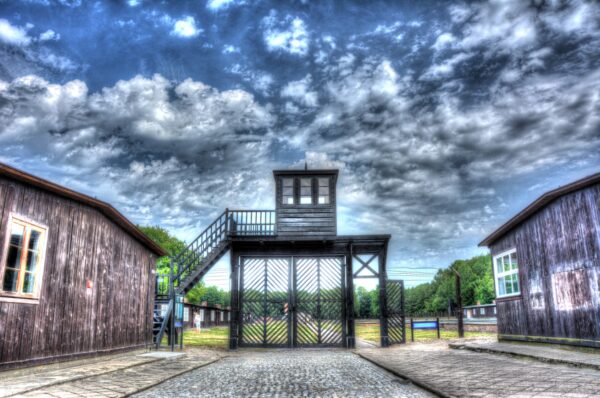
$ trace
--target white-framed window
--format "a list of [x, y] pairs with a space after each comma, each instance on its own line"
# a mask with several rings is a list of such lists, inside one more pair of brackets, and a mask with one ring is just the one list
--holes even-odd
[[318, 204], [329, 204], [330, 202], [330, 183], [329, 185], [330, 178], [318, 178]]
[[200, 312], [200, 321], [203, 322], [204, 322], [204, 309], [201, 309]]
[[480, 315], [485, 315], [485, 308], [480, 308]]
[[515, 248], [513, 249], [494, 256], [494, 268], [495, 280], [496, 294], [498, 298], [520, 295], [519, 273], [517, 257]]
[[292, 205], [295, 203], [294, 196], [294, 179], [292, 178], [282, 178], [282, 203], [285, 205]]
[[312, 178], [300, 178], [300, 204], [312, 204]]
[[38, 300], [41, 289], [41, 285], [45, 260], [47, 233], [47, 227], [12, 213], [9, 220], [9, 238], [4, 249], [3, 263], [0, 269], [0, 274], [2, 282], [0, 286], [0, 295], [7, 300]]
[[493, 314], [496, 315], [497, 314], [497, 310], [495, 306], [493, 309]]
[[210, 321], [213, 322], [215, 321], [215, 312], [216, 311], [212, 310], [210, 312]]
[[188, 307], [184, 307], [183, 316], [183, 321], [185, 322], [189, 322], [189, 309]]

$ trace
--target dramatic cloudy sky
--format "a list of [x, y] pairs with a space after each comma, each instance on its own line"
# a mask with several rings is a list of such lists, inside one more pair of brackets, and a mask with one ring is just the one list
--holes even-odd
[[272, 168], [302, 167], [339, 167], [339, 233], [393, 233], [389, 263], [394, 269], [424, 267], [423, 274], [406, 275], [411, 284], [427, 278], [429, 268], [448, 266], [452, 260], [480, 253], [476, 243], [544, 191], [600, 170], [600, 7], [597, 2], [521, 0], [480, 3], [376, 2], [195, 0], [190, 2], [29, 0], [0, 2], [0, 160], [110, 202], [137, 223], [162, 225], [187, 241], [226, 208], [273, 208]]

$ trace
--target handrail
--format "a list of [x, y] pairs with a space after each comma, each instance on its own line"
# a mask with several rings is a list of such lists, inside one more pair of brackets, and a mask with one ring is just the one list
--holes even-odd
[[276, 214], [274, 210], [229, 210], [229, 234], [232, 236], [272, 236], [276, 235]]

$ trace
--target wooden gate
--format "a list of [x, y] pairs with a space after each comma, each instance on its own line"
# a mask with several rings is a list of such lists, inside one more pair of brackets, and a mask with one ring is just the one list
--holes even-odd
[[388, 280], [387, 279], [386, 283], [387, 313], [388, 341], [391, 346], [391, 344], [406, 343], [405, 315], [404, 308], [404, 285], [402, 280]]

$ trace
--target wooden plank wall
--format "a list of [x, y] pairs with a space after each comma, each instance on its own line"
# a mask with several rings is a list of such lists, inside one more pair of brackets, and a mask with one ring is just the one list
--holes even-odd
[[571, 343], [596, 346], [600, 345], [600, 184], [564, 196], [551, 203], [491, 246], [492, 256], [515, 247], [520, 270], [521, 297], [506, 301], [501, 299], [497, 301], [499, 334], [520, 336], [545, 337], [552, 339], [575, 339]]
[[[116, 349], [150, 344], [152, 339], [152, 325], [155, 255], [97, 210], [78, 203], [5, 178], [0, 178], [0, 247], [4, 247], [8, 234], [8, 215], [13, 212], [48, 226], [46, 259], [39, 304], [29, 304], [0, 302], [0, 367], [30, 362], [38, 362], [86, 353], [107, 352]], [[87, 279], [93, 281], [93, 289], [86, 288]]]
[[[278, 236], [334, 236], [337, 232], [336, 223], [336, 191], [334, 181], [332, 177], [323, 175], [315, 176], [307, 174], [306, 176], [279, 176], [276, 183], [276, 198], [277, 232]], [[299, 182], [300, 178], [312, 178], [313, 182], [313, 204], [309, 205], [303, 205], [299, 204], [291, 205], [284, 205], [282, 202], [282, 178], [295, 178], [295, 191], [296, 203], [299, 203]], [[331, 178], [330, 185], [330, 203], [326, 205], [315, 203], [318, 199], [318, 177], [324, 178], [325, 177]]]

